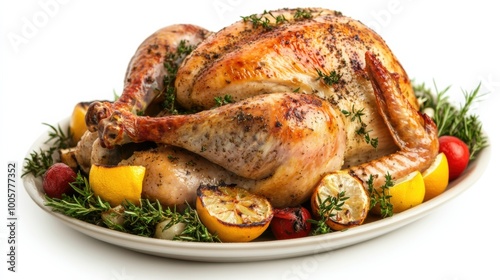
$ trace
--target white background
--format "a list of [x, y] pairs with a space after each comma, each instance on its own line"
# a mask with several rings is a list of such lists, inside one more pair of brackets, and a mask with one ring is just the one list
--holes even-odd
[[[411, 1], [399, 0], [361, 1], [248, 1], [238, 0], [176, 1], [175, 5], [167, 1], [99, 1], [53, 0], [23, 1], [7, 0], [0, 3], [1, 35], [0, 57], [1, 131], [1, 193], [0, 215], [4, 221], [0, 227], [0, 263], [1, 279], [101, 279], [129, 280], [134, 279], [286, 279], [430, 279], [451, 280], [474, 279], [500, 279], [498, 264], [500, 248], [498, 206], [500, 194], [498, 180], [498, 113], [500, 82], [498, 30], [500, 22], [494, 1]], [[305, 257], [282, 260], [236, 264], [201, 263], [173, 260], [141, 254], [100, 242], [68, 228], [36, 206], [24, 190], [22, 183], [18, 184], [18, 260], [16, 273], [7, 272], [6, 182], [7, 162], [16, 161], [20, 166], [33, 141], [47, 130], [42, 122], [53, 124], [68, 116], [77, 102], [113, 98], [113, 91], [120, 92], [127, 63], [144, 38], [161, 27], [176, 23], [193, 23], [215, 31], [247, 15], [277, 8], [314, 6], [335, 9], [366, 23], [382, 35], [413, 79], [432, 85], [434, 80], [441, 89], [451, 84], [451, 92], [457, 101], [462, 100], [462, 90], [471, 90], [481, 83], [482, 92], [488, 93], [476, 107], [492, 145], [491, 163], [481, 179], [464, 193], [419, 221], [376, 239], [328, 253], [328, 257]]]

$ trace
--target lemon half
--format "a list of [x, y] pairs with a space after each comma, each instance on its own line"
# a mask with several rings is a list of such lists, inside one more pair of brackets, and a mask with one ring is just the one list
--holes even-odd
[[369, 211], [370, 203], [370, 197], [361, 180], [348, 174], [346, 171], [336, 171], [325, 175], [318, 184], [311, 198], [311, 206], [314, 214], [319, 218], [319, 209], [321, 203], [327, 203], [329, 197], [336, 198], [343, 192], [346, 199], [341, 207], [341, 210], [333, 210], [329, 213], [324, 213], [330, 217], [326, 221], [329, 227], [335, 230], [341, 230], [362, 224], [366, 218]]
[[89, 184], [95, 195], [108, 202], [114, 207], [119, 205], [126, 200], [137, 205], [140, 203], [144, 176], [145, 176], [146, 168], [142, 166], [112, 166], [92, 165], [89, 174]]
[[90, 102], [80, 102], [75, 105], [72, 114], [70, 118], [69, 128], [72, 136], [72, 141], [75, 146], [80, 140], [87, 129], [85, 118], [86, 113], [90, 104]]
[[273, 208], [269, 201], [264, 197], [253, 194], [242, 188], [231, 186], [200, 186], [197, 191], [196, 209], [202, 222], [212, 234], [216, 235], [222, 242], [247, 242], [255, 239], [261, 235], [269, 226], [273, 215]]
[[422, 203], [424, 199], [426, 190], [424, 180], [422, 175], [419, 171], [415, 171], [395, 181], [394, 186], [389, 188], [390, 202], [393, 206], [393, 212], [398, 213], [402, 212], [418, 205]]

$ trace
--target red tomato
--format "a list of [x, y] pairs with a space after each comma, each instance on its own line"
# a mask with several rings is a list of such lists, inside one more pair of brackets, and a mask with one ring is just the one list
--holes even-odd
[[303, 237], [308, 236], [311, 231], [312, 225], [308, 220], [311, 219], [311, 214], [306, 208], [302, 207], [293, 207], [289, 208], [275, 209], [273, 218], [270, 225], [271, 229], [275, 238], [279, 240], [284, 239], [289, 239]]
[[457, 178], [461, 175], [468, 165], [470, 155], [468, 146], [460, 139], [456, 137], [452, 136], [441, 136], [439, 139], [439, 152], [443, 152], [445, 154], [448, 161], [449, 169], [449, 180], [451, 181]]
[[63, 163], [56, 163], [48, 168], [44, 176], [43, 181], [43, 188], [45, 192], [49, 197], [54, 198], [61, 198], [63, 193], [67, 194], [72, 191], [72, 186], [71, 188], [70, 183], [74, 182], [77, 175], [69, 166]]

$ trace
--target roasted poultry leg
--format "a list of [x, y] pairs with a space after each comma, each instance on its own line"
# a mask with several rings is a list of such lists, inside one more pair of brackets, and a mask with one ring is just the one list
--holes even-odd
[[[210, 34], [210, 32], [198, 26], [183, 24], [179, 24], [166, 27], [157, 31], [147, 38], [139, 47], [129, 63], [125, 78], [123, 92], [118, 100], [112, 103], [100, 101], [93, 102], [89, 107], [86, 116], [86, 123], [89, 131], [95, 132], [100, 121], [107, 118], [114, 111], [127, 111], [136, 114], [144, 114], [153, 101], [155, 100], [164, 88], [164, 80], [167, 70], [164, 65], [165, 59], [170, 55], [175, 54], [178, 47], [182, 42], [189, 46], [196, 46]], [[177, 66], [183, 61], [184, 55], [176, 61]]]

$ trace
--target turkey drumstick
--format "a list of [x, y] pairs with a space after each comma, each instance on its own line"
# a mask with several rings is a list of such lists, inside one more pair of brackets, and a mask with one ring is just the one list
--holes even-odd
[[[164, 65], [165, 59], [176, 54], [178, 47], [182, 44], [189, 46], [196, 46], [211, 33], [199, 26], [184, 24], [178, 24], [165, 27], [157, 31], [147, 38], [138, 48], [131, 60], [128, 66], [125, 78], [123, 92], [118, 100], [113, 103], [98, 101], [92, 103], [89, 107], [86, 116], [86, 122], [88, 129], [92, 132], [96, 131], [100, 121], [107, 118], [114, 111], [127, 111], [137, 114], [143, 114], [148, 107], [163, 89], [164, 85], [164, 80], [167, 70]], [[185, 54], [174, 62], [178, 65], [184, 58]]]
[[251, 179], [261, 179], [272, 175], [280, 168], [286, 167], [294, 172], [301, 172], [300, 169], [310, 165], [315, 167], [327, 165], [334, 169], [340, 167], [343, 161], [345, 136], [343, 123], [330, 103], [313, 95], [278, 93], [252, 97], [240, 102], [231, 104], [189, 115], [176, 115], [161, 117], [138, 117], [130, 113], [116, 111], [107, 119], [101, 122], [99, 127], [101, 142], [109, 148], [131, 142], [143, 142], [148, 141], [176, 146], [194, 152], [236, 174]]

